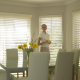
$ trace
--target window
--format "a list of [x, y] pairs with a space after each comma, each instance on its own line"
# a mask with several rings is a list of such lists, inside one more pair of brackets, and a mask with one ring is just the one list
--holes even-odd
[[72, 47], [73, 49], [78, 48], [76, 49], [80, 48], [80, 11], [76, 11], [78, 12], [74, 12], [72, 16], [73, 20], [72, 18], [73, 22], [72, 20], [73, 31], [72, 29], [73, 33], [72, 35], [73, 37]]
[[41, 26], [42, 24], [46, 24], [47, 26], [47, 32], [50, 36], [51, 43], [49, 47], [50, 49], [50, 57], [51, 55], [50, 63], [54, 63], [55, 64], [56, 59], [58, 50], [62, 48], [62, 16], [60, 15], [56, 15], [52, 16], [40, 16], [39, 19], [39, 33], [41, 33]]
[[[8, 47], [8, 49], [11, 48], [17, 48], [18, 46], [19, 45], [24, 43], [28, 43], [31, 39], [31, 26], [30, 28], [31, 24], [31, 16], [29, 15], [16, 14], [4, 13], [0, 13], [0, 62], [5, 65], [6, 65], [5, 60], [6, 62], [6, 51], [5, 51]], [[23, 58], [22, 55], [22, 50], [20, 51], [19, 49], [19, 54], [18, 58], [19, 56], [18, 60], [19, 62], [18, 66], [22, 66], [22, 63], [21, 62]]]
[[[75, 11], [77, 12], [73, 12], [72, 17], [72, 48], [75, 49], [80, 49], [80, 11]], [[80, 66], [80, 58], [79, 60], [79, 68]]]

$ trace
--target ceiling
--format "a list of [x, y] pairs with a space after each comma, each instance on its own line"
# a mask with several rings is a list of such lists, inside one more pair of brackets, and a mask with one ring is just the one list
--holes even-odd
[[40, 7], [45, 6], [49, 6], [62, 5], [66, 5], [75, 1], [78, 1], [76, 0], [0, 0], [0, 3], [9, 4], [20, 5], [27, 6]]

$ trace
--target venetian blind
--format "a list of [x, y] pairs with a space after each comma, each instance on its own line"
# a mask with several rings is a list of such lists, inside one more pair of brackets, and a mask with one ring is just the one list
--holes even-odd
[[[80, 11], [75, 11], [77, 12], [73, 12], [72, 15], [72, 48], [75, 49], [80, 49]], [[79, 61], [79, 67], [80, 65], [80, 59]]]
[[50, 36], [51, 43], [49, 47], [50, 49], [50, 56], [51, 60], [50, 58], [50, 64], [55, 64], [56, 59], [58, 51], [58, 50], [62, 48], [62, 15], [55, 15], [51, 16], [40, 16], [39, 19], [39, 33], [41, 33], [41, 26], [42, 24], [46, 24], [47, 26], [47, 32]]
[[[31, 24], [31, 15], [16, 14], [4, 13], [0, 13], [0, 63], [4, 64], [5, 66], [6, 62], [5, 64], [6, 60], [6, 51], [4, 50], [12, 48], [18, 48], [18, 45], [22, 44], [27, 43], [31, 40], [31, 26], [30, 28]], [[19, 62], [18, 66], [22, 66], [22, 61], [23, 59], [22, 54], [22, 50], [19, 50], [18, 56], [18, 60]]]
[[73, 17], [72, 21], [73, 31], [72, 29], [73, 33], [73, 35], [72, 33], [73, 37], [73, 44], [72, 42], [73, 46], [72, 44], [73, 49], [78, 48], [80, 48], [80, 11], [76, 12], [75, 11], [72, 15], [72, 19]]

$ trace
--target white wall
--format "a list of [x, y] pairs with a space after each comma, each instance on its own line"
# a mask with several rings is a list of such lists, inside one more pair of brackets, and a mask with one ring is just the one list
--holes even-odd
[[66, 47], [67, 51], [70, 51], [72, 48], [72, 12], [79, 10], [80, 10], [80, 0], [77, 1], [66, 6]]

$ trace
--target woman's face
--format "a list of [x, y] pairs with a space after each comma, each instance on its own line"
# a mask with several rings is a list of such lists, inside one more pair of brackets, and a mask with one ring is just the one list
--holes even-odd
[[46, 25], [42, 25], [42, 30], [45, 31], [46, 31], [47, 27]]

